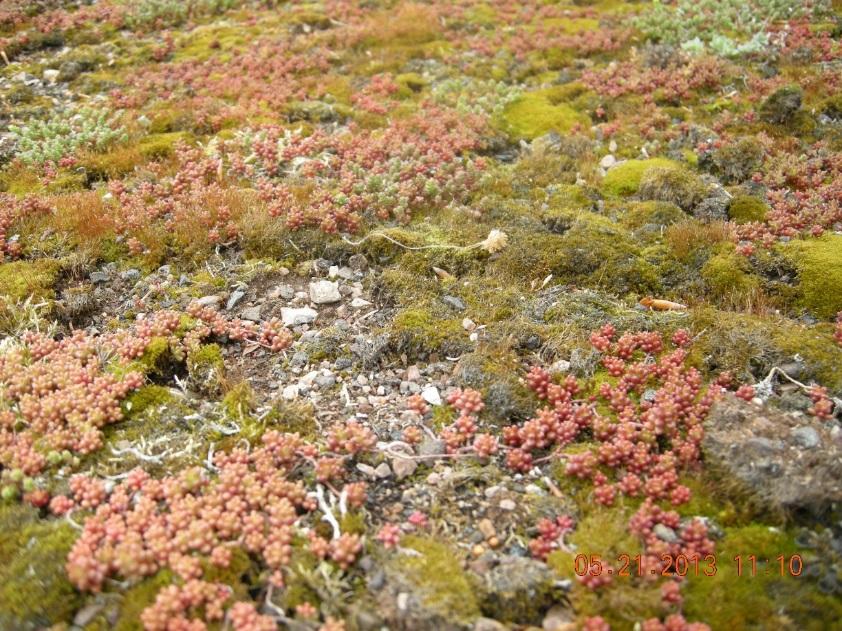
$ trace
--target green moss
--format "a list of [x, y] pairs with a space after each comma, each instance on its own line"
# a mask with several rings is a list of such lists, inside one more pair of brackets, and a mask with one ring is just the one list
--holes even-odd
[[416, 536], [407, 536], [402, 539], [402, 547], [416, 551], [419, 555], [403, 555], [391, 562], [392, 567], [399, 570], [415, 587], [414, 594], [423, 600], [426, 607], [444, 616], [448, 619], [466, 623], [478, 617], [480, 613], [475, 586], [460, 564], [460, 555], [443, 542], [428, 538]]
[[138, 416], [143, 414], [148, 410], [154, 410], [173, 401], [173, 396], [169, 389], [165, 387], [156, 385], [146, 385], [132, 393], [127, 397], [123, 404], [124, 411], [132, 416]]
[[221, 349], [217, 344], [205, 344], [189, 352], [187, 356], [187, 362], [188, 374], [191, 386], [206, 394], [218, 394], [222, 387], [225, 376], [225, 369]]
[[698, 175], [682, 167], [651, 167], [644, 172], [641, 178], [638, 193], [641, 199], [666, 202], [674, 204], [688, 212], [704, 198], [708, 188]]
[[152, 339], [141, 357], [133, 363], [133, 367], [142, 371], [149, 376], [163, 376], [170, 370], [176, 358], [174, 356], [170, 347], [169, 340], [163, 337], [157, 337]]
[[288, 570], [285, 574], [285, 587], [282, 591], [278, 601], [285, 609], [290, 610], [303, 603], [309, 603], [317, 606], [321, 600], [311, 578], [315, 575], [320, 560], [303, 545], [294, 545], [290, 561], [287, 566]]
[[842, 235], [828, 234], [820, 238], [794, 241], [781, 247], [781, 251], [797, 267], [799, 280], [799, 304], [817, 317], [828, 320], [833, 318], [837, 312], [842, 311]]
[[396, 76], [395, 81], [400, 87], [399, 95], [405, 98], [415, 93], [420, 93], [430, 82], [418, 73], [404, 73]]
[[366, 531], [365, 515], [361, 512], [347, 512], [340, 521], [341, 532], [346, 533], [363, 535]]
[[679, 207], [672, 203], [657, 201], [631, 203], [620, 218], [621, 223], [628, 228], [636, 230], [648, 225], [657, 227], [668, 226], [684, 220], [688, 217]]
[[[621, 507], [608, 509], [596, 506], [582, 519], [568, 539], [574, 552], [560, 551], [553, 552], [548, 558], [547, 563], [559, 576], [573, 581], [573, 589], [569, 596], [574, 609], [582, 616], [602, 616], [615, 629], [631, 628], [638, 620], [659, 616], [662, 608], [659, 584], [634, 578], [636, 567], [633, 557], [643, 551], [640, 542], [628, 532], [627, 523], [631, 512]], [[617, 561], [620, 555], [628, 555], [631, 560], [628, 569], [630, 576], [617, 578], [608, 586], [596, 591], [586, 588], [576, 580], [575, 559], [578, 554], [598, 557], [603, 564], [619, 571], [620, 567]]]
[[143, 626], [141, 622], [141, 615], [144, 609], [153, 604], [158, 593], [164, 588], [174, 583], [174, 575], [168, 570], [162, 570], [153, 576], [145, 579], [128, 589], [123, 595], [120, 608], [119, 616], [112, 627], [113, 631], [143, 631]]
[[603, 180], [603, 189], [608, 195], [627, 196], [635, 194], [639, 188], [644, 174], [650, 169], [655, 167], [662, 168], [680, 168], [679, 164], [665, 158], [654, 158], [647, 160], [628, 160], [613, 167], [607, 172]]
[[25, 300], [30, 297], [35, 301], [50, 299], [54, 296], [54, 288], [60, 268], [60, 263], [53, 259], [39, 259], [34, 261], [15, 261], [7, 263], [0, 263], [0, 299], [12, 303]]
[[578, 112], [568, 105], [563, 103], [554, 103], [552, 99], [553, 94], [549, 89], [525, 94], [506, 106], [498, 125], [510, 136], [515, 139], [524, 139], [531, 140], [552, 131], [563, 134], [567, 133], [576, 126], [587, 128], [590, 122], [587, 116]]
[[623, 294], [633, 291], [641, 293], [651, 293], [657, 289], [659, 281], [657, 270], [642, 257], [639, 248], [629, 233], [616, 223], [595, 213], [581, 213], [560, 240], [557, 260], [552, 271], [560, 281], [590, 286], [598, 286]]
[[746, 195], [741, 195], [733, 198], [728, 209], [729, 218], [736, 223], [741, 224], [752, 222], [760, 222], [764, 221], [770, 207], [763, 201], [755, 197]]
[[736, 295], [745, 296], [757, 291], [760, 287], [760, 281], [758, 277], [751, 274], [749, 264], [746, 258], [737, 254], [731, 247], [711, 258], [702, 266], [701, 275], [710, 293], [718, 299], [732, 298]]
[[304, 401], [278, 401], [273, 405], [272, 409], [265, 419], [267, 426], [270, 425], [282, 432], [299, 433], [304, 439], [311, 439], [316, 437], [319, 430], [319, 426], [316, 421], [315, 410], [312, 403]]
[[144, 138], [138, 145], [141, 155], [145, 158], [151, 160], [166, 158], [174, 155], [175, 148], [179, 143], [189, 144], [193, 138], [192, 134], [185, 132], [170, 132], [150, 135]]
[[767, 316], [761, 317], [706, 308], [696, 308], [691, 312], [690, 329], [707, 331], [691, 348], [691, 358], [694, 364], [714, 372], [731, 370], [742, 380], [755, 381], [755, 375], [765, 375], [772, 367], [792, 360], [797, 353], [806, 365], [807, 373], [806, 380], [814, 379], [834, 390], [842, 388], [842, 374], [837, 367], [842, 364], [842, 349], [833, 342], [833, 325], [829, 323], [810, 326], [781, 317]]
[[220, 567], [207, 562], [203, 563], [203, 581], [222, 583], [231, 587], [233, 591], [232, 598], [236, 600], [246, 600], [249, 596], [249, 591], [258, 581], [256, 566], [252, 561], [247, 552], [242, 547], [231, 546], [231, 558], [227, 567]]
[[[685, 615], [690, 619], [705, 622], [715, 629], [795, 629], [816, 630], [834, 628], [842, 617], [842, 602], [837, 597], [822, 594], [812, 580], [806, 577], [781, 576], [777, 557], [783, 554], [788, 558], [798, 551], [790, 534], [758, 523], [739, 528], [726, 528], [724, 536], [717, 544], [717, 573], [713, 576], [691, 576], [683, 588]], [[734, 558], [737, 554], [743, 557], [743, 575], [738, 577]], [[749, 554], [757, 558], [757, 571], [755, 576], [750, 575]]]
[[47, 192], [52, 193], [62, 193], [85, 190], [87, 178], [84, 174], [74, 173], [63, 173], [56, 177], [47, 187]]
[[250, 415], [256, 405], [255, 393], [251, 387], [245, 380], [233, 386], [225, 395], [222, 400], [222, 405], [225, 410], [227, 415], [233, 418], [242, 418]]
[[466, 338], [465, 333], [461, 326], [459, 319], [436, 317], [430, 308], [417, 307], [400, 310], [392, 321], [391, 331], [394, 347], [401, 352], [424, 355], [446, 349], [464, 346]]
[[78, 533], [65, 521], [39, 520], [37, 511], [27, 505], [0, 506], [0, 584], [0, 629], [29, 629], [44, 628], [70, 620], [81, 603], [81, 597], [68, 580], [64, 568], [67, 555]]

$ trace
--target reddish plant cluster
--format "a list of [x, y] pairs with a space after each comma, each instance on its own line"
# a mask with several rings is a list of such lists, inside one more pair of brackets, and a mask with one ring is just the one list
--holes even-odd
[[558, 549], [565, 549], [564, 536], [573, 530], [574, 526], [574, 520], [570, 517], [566, 515], [557, 517], [553, 520], [548, 518], [541, 519], [537, 525], [538, 532], [538, 536], [529, 541], [529, 549], [532, 556], [541, 560], [546, 560], [550, 553]]
[[[745, 244], [759, 243], [766, 247], [772, 247], [780, 237], [819, 236], [829, 229], [834, 229], [842, 223], [842, 152], [833, 151], [821, 142], [813, 145], [804, 153], [800, 152], [796, 155], [786, 150], [775, 151], [765, 162], [763, 172], [755, 174], [754, 180], [766, 186], [770, 210], [763, 222], [751, 222], [736, 227], [737, 238]], [[750, 254], [752, 250], [743, 248], [744, 253]]]
[[284, 350], [292, 344], [292, 333], [276, 318], [265, 321], [259, 326], [250, 321], [242, 320], [238, 318], [228, 319], [224, 316], [213, 306], [203, 306], [197, 301], [191, 301], [186, 310], [189, 315], [198, 319], [202, 324], [188, 332], [185, 339], [188, 346], [195, 344], [200, 340], [213, 335], [219, 337], [225, 336], [234, 341], [255, 343], [273, 352], [279, 352]]
[[[172, 570], [183, 582], [164, 589], [142, 618], [148, 629], [173, 628], [162, 626], [168, 617], [183, 615], [202, 607], [207, 621], [221, 620], [231, 588], [202, 581], [207, 567], [228, 567], [233, 549], [241, 546], [267, 569], [274, 585], [283, 585], [283, 572], [291, 556], [293, 539], [307, 515], [317, 510], [316, 494], [309, 493], [301, 480], [301, 463], [313, 462], [319, 448], [302, 440], [298, 435], [269, 431], [263, 435], [260, 446], [249, 451], [241, 448], [214, 455], [212, 476], [197, 467], [157, 480], [137, 468], [116, 486], [91, 478], [76, 475], [71, 482], [72, 498], [53, 498], [55, 512], [65, 512], [72, 506], [93, 511], [68, 557], [67, 570], [71, 581], [81, 590], [98, 592], [108, 577], [117, 576], [132, 580], [154, 575], [164, 568]], [[363, 547], [359, 535], [335, 532], [330, 542], [309, 530], [310, 550], [345, 570], [353, 564]], [[352, 422], [331, 431], [330, 443], [353, 454], [372, 444], [373, 434]], [[227, 614], [236, 629], [263, 629], [266, 622], [251, 609], [236, 604]], [[342, 494], [350, 506], [358, 506], [364, 499], [364, 485], [347, 485]], [[334, 478], [345, 477], [341, 458]]]
[[666, 353], [660, 333], [625, 333], [617, 339], [613, 326], [607, 325], [591, 336], [592, 345], [603, 354], [602, 363], [612, 380], [602, 382], [594, 398], [617, 417], [611, 419], [599, 413], [593, 403], [574, 400], [579, 388], [575, 379], [568, 376], [562, 384], [554, 384], [546, 370], [534, 366], [527, 377], [528, 386], [550, 404], [539, 410], [536, 416], [519, 427], [513, 426], [504, 429], [505, 442], [512, 448], [506, 460], [510, 467], [523, 471], [530, 469], [535, 450], [559, 449], [572, 442], [586, 430], [597, 442], [597, 447], [564, 456], [566, 474], [594, 483], [594, 501], [607, 505], [613, 504], [618, 493], [633, 497], [643, 495], [654, 500], [668, 499], [677, 505], [690, 500], [689, 489], [678, 483], [678, 471], [698, 464], [702, 434], [701, 424], [720, 389], [717, 385], [704, 393], [699, 372], [684, 365], [687, 353], [682, 347], [689, 342], [689, 334], [676, 334], [675, 341], [679, 347]]
[[[462, 202], [476, 185], [485, 165], [482, 159], [467, 159], [463, 154], [479, 147], [486, 119], [475, 115], [465, 116], [431, 105], [423, 107], [423, 113], [404, 119], [390, 121], [385, 129], [372, 132], [351, 127], [350, 133], [332, 134], [319, 130], [308, 136], [275, 127], [269, 127], [243, 138], [243, 142], [230, 148], [231, 173], [256, 181], [261, 198], [268, 206], [270, 216], [285, 217], [287, 226], [292, 229], [314, 225], [329, 233], [340, 231], [355, 232], [364, 216], [374, 219], [408, 221], [413, 212]], [[306, 194], [289, 180], [276, 180], [280, 175], [308, 177], [318, 185]]]
[[320, 48], [295, 49], [295, 43], [288, 40], [263, 39], [241, 50], [227, 51], [202, 60], [190, 60], [146, 66], [128, 79], [129, 88], [112, 92], [112, 98], [116, 106], [122, 108], [140, 108], [153, 98], [157, 101], [177, 103], [179, 108], [190, 113], [196, 127], [218, 132], [226, 123], [245, 121], [252, 117], [263, 116], [267, 110], [283, 111], [295, 100], [304, 101], [319, 88], [318, 78], [330, 70], [329, 52]]
[[583, 83], [603, 96], [615, 98], [628, 94], [635, 94], [653, 96], [671, 102], [678, 102], [691, 98], [695, 92], [717, 88], [725, 75], [725, 69], [722, 61], [712, 57], [702, 57], [677, 66], [671, 66], [666, 68], [646, 67], [635, 61], [619, 62], [611, 62], [606, 68], [583, 71], [581, 79]]
[[28, 218], [47, 215], [52, 212], [51, 207], [38, 197], [30, 195], [22, 198], [6, 193], [0, 193], [0, 263], [7, 257], [12, 259], [17, 258], [22, 254], [23, 245], [14, 235], [10, 233], [19, 222]]

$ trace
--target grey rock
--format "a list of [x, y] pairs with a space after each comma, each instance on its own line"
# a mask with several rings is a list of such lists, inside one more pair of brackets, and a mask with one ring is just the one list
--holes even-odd
[[817, 447], [821, 444], [821, 439], [818, 432], [815, 428], [807, 426], [801, 426], [793, 429], [791, 432], [793, 439], [798, 446], [807, 449], [812, 449]]
[[659, 539], [668, 543], [676, 543], [679, 541], [679, 537], [673, 529], [663, 524], [659, 523], [653, 527], [653, 532]]
[[324, 388], [332, 387], [336, 384], [336, 380], [335, 376], [331, 374], [327, 375], [322, 374], [318, 376], [315, 380], [315, 382], [319, 387]]
[[355, 254], [348, 258], [348, 264], [351, 269], [357, 271], [365, 271], [368, 267], [368, 262], [365, 256], [361, 254]]
[[141, 274], [139, 270], [134, 268], [126, 270], [121, 273], [121, 278], [125, 280], [134, 281], [140, 278]]
[[728, 210], [732, 197], [720, 184], [713, 184], [710, 189], [706, 197], [693, 208], [691, 213], [698, 219], [707, 222], [722, 220], [727, 220], [728, 216]]
[[381, 478], [386, 478], [388, 477], [393, 473], [388, 463], [382, 462], [375, 468], [374, 473], [376, 477]]
[[261, 321], [261, 308], [258, 304], [258, 306], [251, 307], [246, 309], [242, 312], [242, 319], [257, 322]]
[[483, 613], [501, 622], [529, 625], [540, 625], [546, 612], [557, 602], [559, 595], [555, 586], [555, 575], [546, 564], [532, 559], [508, 555], [503, 557], [498, 565], [482, 575], [481, 601]]
[[494, 619], [482, 617], [478, 619], [474, 624], [472, 631], [507, 631], [508, 627]]
[[446, 295], [442, 297], [442, 302], [443, 302], [450, 307], [458, 311], [464, 311], [466, 308], [464, 301], [458, 297], [450, 295]]
[[307, 364], [308, 358], [307, 353], [302, 352], [298, 352], [294, 353], [290, 361], [291, 365], [295, 367], [302, 367]]
[[285, 326], [295, 326], [303, 324], [309, 324], [313, 322], [318, 315], [317, 311], [309, 307], [297, 308], [289, 308], [285, 307], [281, 309], [281, 319]]
[[100, 284], [108, 282], [110, 280], [110, 276], [108, 273], [100, 271], [91, 272], [89, 277], [91, 281], [96, 284]]
[[245, 295], [245, 292], [240, 290], [236, 290], [231, 293], [226, 305], [226, 309], [230, 311], [232, 309], [240, 302]]
[[757, 502], [779, 516], [796, 512], [805, 517], [822, 517], [833, 506], [842, 502], [842, 446], [832, 439], [832, 434], [821, 421], [801, 414], [787, 414], [771, 408], [742, 401], [729, 394], [714, 404], [704, 425], [705, 433], [702, 445], [705, 461], [727, 479], [735, 481]]
[[219, 304], [222, 300], [221, 296], [217, 295], [210, 295], [198, 298], [197, 303], [201, 306], [215, 306]]
[[441, 396], [437, 387], [433, 386], [429, 386], [422, 389], [421, 395], [424, 400], [429, 404], [437, 406], [442, 404]]
[[338, 302], [342, 299], [337, 283], [325, 280], [320, 280], [309, 284], [309, 293], [311, 301], [316, 304], [328, 304]]
[[392, 461], [392, 469], [397, 479], [402, 480], [414, 473], [417, 467], [417, 463], [415, 460], [408, 458], [394, 458]]
[[286, 284], [280, 285], [277, 289], [278, 295], [285, 300], [292, 300], [295, 295], [295, 289], [291, 285]]
[[446, 444], [444, 440], [430, 438], [426, 436], [419, 446], [419, 455], [424, 456], [440, 456], [446, 454]]

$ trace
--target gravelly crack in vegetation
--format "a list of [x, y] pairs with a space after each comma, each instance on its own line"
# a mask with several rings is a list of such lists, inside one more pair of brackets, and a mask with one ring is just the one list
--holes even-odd
[[842, 7], [837, 0], [481, 1], [7, 0], [0, 13], [0, 629], [98, 631], [576, 630], [831, 629], [841, 620], [842, 388]]

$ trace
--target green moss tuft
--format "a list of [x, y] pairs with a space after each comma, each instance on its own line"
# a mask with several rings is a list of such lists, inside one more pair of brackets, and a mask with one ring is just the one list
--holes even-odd
[[156, 385], [146, 385], [129, 395], [123, 404], [124, 411], [133, 416], [141, 415], [147, 411], [167, 404], [172, 402], [173, 396], [168, 388]]
[[123, 595], [120, 608], [119, 616], [113, 626], [113, 631], [143, 631], [143, 626], [140, 619], [143, 610], [153, 604], [158, 593], [165, 587], [174, 583], [174, 575], [168, 570], [162, 570], [153, 576], [145, 579], [128, 589]]
[[712, 295], [718, 299], [732, 298], [736, 295], [746, 296], [760, 289], [760, 279], [751, 273], [747, 259], [739, 255], [731, 248], [712, 257], [702, 266], [701, 275]]
[[53, 259], [40, 259], [33, 261], [16, 261], [0, 264], [0, 300], [14, 303], [25, 300], [30, 297], [36, 301], [51, 299], [54, 295], [54, 288], [60, 268], [60, 263]]
[[741, 224], [752, 222], [760, 222], [764, 221], [769, 209], [768, 205], [763, 201], [755, 197], [746, 195], [741, 195], [733, 198], [729, 207], [728, 212], [729, 218], [736, 223]]
[[222, 403], [227, 415], [233, 418], [243, 418], [249, 416], [256, 406], [255, 392], [247, 382], [242, 381], [230, 388], [223, 398]]
[[443, 542], [419, 536], [407, 536], [402, 539], [402, 547], [416, 551], [420, 555], [404, 555], [392, 561], [392, 565], [416, 586], [415, 594], [423, 600], [426, 607], [443, 615], [449, 620], [468, 622], [479, 616], [480, 612], [475, 586], [461, 566], [459, 561], [460, 555]]
[[[842, 617], [842, 602], [835, 596], [823, 594], [812, 580], [804, 575], [800, 577], [781, 576], [778, 555], [785, 555], [787, 560], [798, 551], [790, 534], [761, 524], [753, 524], [740, 528], [726, 528], [724, 536], [717, 544], [717, 573], [713, 576], [691, 576], [682, 590], [684, 597], [684, 611], [688, 618], [705, 622], [715, 629], [785, 629], [796, 628], [791, 621], [798, 620], [797, 629], [816, 630], [835, 628]], [[743, 575], [738, 577], [734, 558], [737, 554], [743, 557]], [[757, 557], [757, 574], [751, 577], [749, 555]]]
[[587, 116], [575, 110], [569, 105], [562, 103], [554, 103], [551, 98], [553, 94], [548, 89], [525, 94], [506, 106], [498, 124], [512, 139], [524, 139], [531, 140], [552, 131], [563, 134], [569, 132], [575, 127], [587, 128], [590, 122]]
[[681, 168], [676, 162], [662, 158], [655, 158], [647, 160], [628, 160], [613, 167], [607, 172], [603, 180], [603, 189], [607, 194], [617, 196], [627, 196], [635, 194], [638, 190], [644, 175], [650, 168]]
[[213, 395], [219, 394], [224, 383], [225, 369], [221, 349], [217, 344], [207, 344], [189, 352], [187, 356], [187, 362], [188, 374], [191, 386], [203, 393]]
[[0, 628], [24, 630], [49, 627], [72, 618], [74, 612], [81, 604], [81, 597], [67, 579], [64, 567], [67, 555], [76, 537], [76, 533], [68, 522], [52, 520], [40, 520], [36, 511], [30, 507], [21, 505], [0, 507], [0, 560]]
[[638, 193], [641, 199], [666, 202], [674, 204], [688, 212], [704, 198], [708, 188], [699, 176], [686, 169], [679, 167], [653, 167], [646, 170], [641, 177]]
[[838, 311], [842, 311], [842, 236], [828, 234], [820, 238], [794, 241], [782, 246], [782, 252], [797, 267], [799, 279], [799, 304], [817, 317], [828, 320], [832, 319]]
[[173, 132], [169, 133], [152, 134], [144, 138], [138, 145], [141, 154], [145, 159], [154, 160], [171, 157], [174, 154], [176, 146], [181, 143], [189, 143], [194, 137], [188, 132]]

